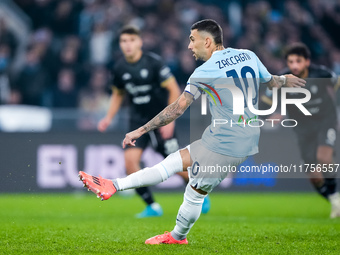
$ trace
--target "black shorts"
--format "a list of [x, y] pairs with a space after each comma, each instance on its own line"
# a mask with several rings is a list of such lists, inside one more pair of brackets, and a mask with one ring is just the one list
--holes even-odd
[[336, 129], [337, 127], [337, 123], [335, 119], [332, 118], [328, 118], [323, 120], [315, 121], [309, 124], [301, 124], [302, 128], [295, 129], [297, 134], [298, 142], [302, 159], [303, 159], [304, 163], [309, 164], [313, 164], [317, 163], [317, 150], [319, 146], [328, 146], [333, 148], [335, 155], [335, 149], [334, 151], [335, 146], [337, 133]]
[[[156, 129], [145, 134], [136, 140], [135, 147], [140, 148], [144, 150], [149, 145], [157, 152], [161, 154], [165, 157], [172, 153], [177, 151], [179, 148], [179, 144], [175, 134], [174, 134], [172, 138], [167, 139], [163, 139], [160, 134], [159, 129]], [[142, 126], [144, 124], [134, 123], [130, 123], [130, 131], [134, 130]], [[132, 147], [128, 147], [126, 149], [130, 148]]]

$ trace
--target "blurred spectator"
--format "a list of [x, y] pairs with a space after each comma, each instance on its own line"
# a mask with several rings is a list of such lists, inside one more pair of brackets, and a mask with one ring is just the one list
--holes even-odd
[[167, 66], [168, 66], [172, 69], [170, 70], [176, 71], [178, 68], [178, 59], [176, 56], [176, 46], [173, 41], [168, 41], [168, 42], [163, 44], [162, 47], [162, 56]]
[[239, 1], [231, 1], [229, 5], [228, 12], [229, 19], [229, 23], [235, 35], [240, 35], [242, 31], [242, 10]]
[[70, 69], [74, 72], [76, 76], [80, 75], [80, 67], [78, 63], [78, 52], [77, 48], [71, 46], [67, 46], [67, 45], [63, 48], [62, 48], [59, 54], [59, 57], [57, 61], [57, 68], [56, 73], [57, 75], [60, 71], [61, 70], [65, 68]]
[[110, 99], [110, 95], [107, 91], [108, 83], [108, 73], [106, 69], [102, 67], [98, 67], [93, 70], [88, 86], [81, 91], [80, 94], [79, 105], [81, 110], [85, 110], [84, 111], [89, 114], [83, 116], [78, 124], [82, 129], [90, 130], [96, 129], [97, 124], [98, 122], [109, 106]]
[[21, 104], [36, 105], [41, 106], [43, 101], [43, 96], [46, 91], [50, 86], [50, 82], [49, 78], [48, 73], [45, 68], [41, 65], [40, 53], [37, 48], [31, 47], [26, 51], [26, 57], [24, 65], [20, 73], [19, 74], [18, 79], [16, 83], [16, 87], [22, 98]]
[[103, 19], [105, 15], [105, 9], [103, 5], [100, 5], [98, 0], [88, 0], [90, 1], [86, 1], [86, 4], [84, 8], [81, 12], [79, 16], [79, 27], [78, 31], [81, 38], [86, 40], [90, 38], [92, 29], [95, 22], [99, 20], [103, 20]]
[[56, 57], [54, 52], [52, 48], [53, 35], [51, 31], [47, 28], [41, 28], [37, 30], [36, 30], [31, 39], [30, 44], [34, 47], [38, 54], [41, 61], [42, 67], [43, 65], [47, 72], [48, 70], [48, 74], [51, 79], [55, 79], [54, 72], [55, 68], [56, 70], [56, 61], [54, 61], [55, 57]]
[[[271, 73], [277, 73], [285, 64], [281, 54], [285, 46], [293, 42], [302, 41], [311, 49], [314, 63], [327, 65], [339, 74], [340, 70], [340, 38], [337, 34], [340, 27], [340, 1], [308, 0], [304, 1], [290, 0], [284, 1], [254, 0], [232, 1], [204, 0], [160, 0], [129, 0], [13, 0], [29, 15], [33, 23], [32, 38], [29, 42], [35, 50], [38, 57], [37, 64], [33, 64], [31, 60], [24, 64], [24, 68], [19, 77], [35, 77], [26, 83], [42, 84], [41, 80], [47, 80], [43, 76], [57, 80], [60, 72], [65, 69], [71, 70], [78, 85], [87, 84], [92, 84], [94, 80], [100, 80], [97, 69], [91, 70], [92, 66], [108, 66], [113, 64], [119, 52], [119, 47], [115, 35], [120, 28], [128, 23], [133, 24], [143, 29], [143, 47], [145, 51], [153, 51], [162, 55], [182, 86], [197, 64], [187, 49], [189, 41], [187, 36], [191, 25], [199, 19], [208, 18], [216, 19], [223, 27], [226, 47], [246, 48], [256, 52]], [[1, 59], [2, 63], [11, 63], [18, 43], [10, 30], [6, 26], [4, 20], [0, 18], [0, 45], [6, 44], [10, 51], [10, 59]], [[19, 79], [20, 94], [10, 93], [10, 97], [19, 100], [22, 96], [22, 103], [27, 102], [28, 94], [42, 95], [44, 91], [25, 91], [23, 79]], [[38, 90], [45, 90], [51, 84], [37, 85], [29, 85]], [[86, 98], [84, 89], [80, 98]], [[33, 104], [39, 104], [38, 100]]]
[[178, 69], [177, 72], [174, 73], [179, 84], [182, 90], [184, 89], [187, 83], [188, 79], [193, 71], [196, 67], [196, 63], [194, 58], [191, 52], [186, 50], [182, 52], [180, 52], [180, 64]]
[[63, 37], [67, 35], [73, 34], [77, 34], [78, 13], [76, 13], [75, 5], [75, 1], [67, 0], [60, 0], [62, 1], [57, 1], [57, 5], [54, 9], [52, 14], [50, 26], [55, 35], [59, 37]]
[[22, 7], [24, 11], [28, 14], [31, 19], [33, 24], [33, 28], [36, 29], [50, 25], [51, 16], [52, 12], [55, 7], [54, 0], [25, 0], [17, 0], [18, 5]]
[[54, 90], [52, 90], [51, 99], [51, 106], [57, 108], [74, 108], [78, 107], [78, 94], [75, 77], [73, 70], [69, 69], [63, 69], [59, 71], [58, 77], [57, 84]]
[[93, 112], [106, 112], [109, 103], [110, 97], [107, 91], [108, 83], [108, 74], [106, 68], [98, 67], [93, 70], [88, 86], [80, 92], [80, 108], [86, 111]]
[[9, 51], [11, 57], [13, 57], [16, 51], [17, 45], [18, 43], [16, 38], [12, 32], [7, 28], [5, 20], [6, 19], [0, 18], [0, 44], [6, 44], [9, 48], [10, 53]]
[[334, 72], [338, 75], [340, 75], [340, 50], [336, 50], [336, 48], [333, 52], [332, 57], [333, 66], [332, 67]]
[[94, 23], [93, 32], [89, 42], [90, 63], [93, 65], [103, 65], [107, 64], [110, 60], [111, 53], [111, 49], [113, 37], [113, 33], [107, 28], [105, 23], [103, 22]]
[[10, 81], [8, 73], [8, 69], [10, 60], [10, 47], [6, 44], [0, 44], [0, 104], [6, 104], [10, 103], [10, 92], [11, 90], [10, 85]]
[[158, 54], [160, 53], [160, 49], [158, 48], [160, 45], [162, 41], [162, 40], [159, 35], [153, 32], [154, 31], [149, 31], [145, 30], [142, 34], [143, 42], [143, 49], [146, 51], [150, 51], [154, 52]]

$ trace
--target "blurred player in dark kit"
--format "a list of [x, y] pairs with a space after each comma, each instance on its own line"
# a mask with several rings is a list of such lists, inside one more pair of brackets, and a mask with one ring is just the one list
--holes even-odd
[[[340, 217], [340, 196], [336, 189], [336, 170], [334, 164], [335, 145], [337, 132], [337, 115], [334, 97], [335, 93], [334, 88], [337, 82], [337, 78], [336, 74], [324, 66], [312, 64], [310, 60], [311, 56], [310, 51], [306, 45], [302, 43], [294, 43], [289, 46], [285, 52], [285, 56], [287, 67], [281, 74], [291, 73], [298, 77], [307, 80], [305, 88], [311, 92], [311, 99], [303, 105], [313, 115], [309, 116], [304, 115], [298, 108], [293, 105], [287, 105], [287, 113], [291, 119], [297, 120], [298, 124], [294, 129], [296, 133], [302, 159], [306, 165], [312, 166], [312, 164], [322, 166], [317, 170], [308, 171], [308, 175], [312, 184], [319, 194], [326, 198], [330, 202], [332, 207], [330, 217], [333, 218]], [[265, 96], [264, 101], [271, 105], [271, 100]], [[290, 94], [289, 98], [294, 98], [298, 94]], [[323, 174], [324, 166], [328, 169]], [[267, 91], [269, 97], [271, 92]]]

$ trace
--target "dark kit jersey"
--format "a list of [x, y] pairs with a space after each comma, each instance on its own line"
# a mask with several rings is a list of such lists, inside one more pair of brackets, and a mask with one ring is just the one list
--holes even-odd
[[[306, 109], [313, 115], [309, 116], [305, 116], [295, 105], [287, 104], [287, 112], [290, 118], [295, 119], [299, 122], [304, 122], [308, 123], [312, 121], [328, 118], [334, 119], [336, 122], [337, 114], [336, 116], [335, 95], [334, 88], [337, 81], [337, 77], [335, 73], [323, 66], [315, 65], [310, 65], [308, 72], [308, 76], [306, 80], [306, 84], [304, 88], [310, 91], [311, 95], [311, 99], [307, 102], [303, 104]], [[288, 93], [286, 98], [299, 98], [304, 97], [303, 93]], [[291, 73], [290, 69], [285, 69], [281, 74], [287, 74]]]
[[112, 84], [119, 90], [123, 90], [127, 93], [130, 103], [130, 122], [135, 122], [143, 124], [151, 119], [161, 111], [168, 105], [168, 91], [164, 88], [161, 87], [161, 83], [173, 76], [172, 75], [170, 68], [165, 65], [160, 57], [153, 53], [143, 53], [139, 61], [135, 63], [129, 63], [123, 58], [117, 61], [112, 71]]

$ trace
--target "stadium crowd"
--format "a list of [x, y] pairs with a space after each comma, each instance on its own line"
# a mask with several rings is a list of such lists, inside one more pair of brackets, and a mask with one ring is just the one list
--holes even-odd
[[340, 29], [340, 2], [331, 0], [281, 1], [248, 0], [234, 1], [203, 0], [199, 1], [182, 0], [51, 0], [15, 0], [15, 2], [31, 20], [31, 31], [25, 47], [25, 55], [20, 63], [20, 68], [11, 68], [13, 61], [18, 55], [18, 40], [16, 35], [7, 25], [6, 19], [0, 17], [0, 104], [23, 104], [43, 106], [54, 108], [77, 108], [95, 112], [106, 110], [109, 97], [109, 83], [110, 69], [120, 54], [118, 40], [118, 31], [124, 24], [133, 24], [141, 28], [143, 33], [144, 49], [161, 55], [171, 69], [182, 88], [196, 66], [196, 62], [187, 47], [189, 41], [187, 37], [191, 24], [200, 19], [212, 18], [222, 24], [226, 46], [253, 50], [272, 73], [276, 73], [285, 66], [282, 52], [287, 44], [298, 41], [304, 42], [311, 49], [313, 62], [326, 65], [340, 75], [340, 38], [337, 34]]

